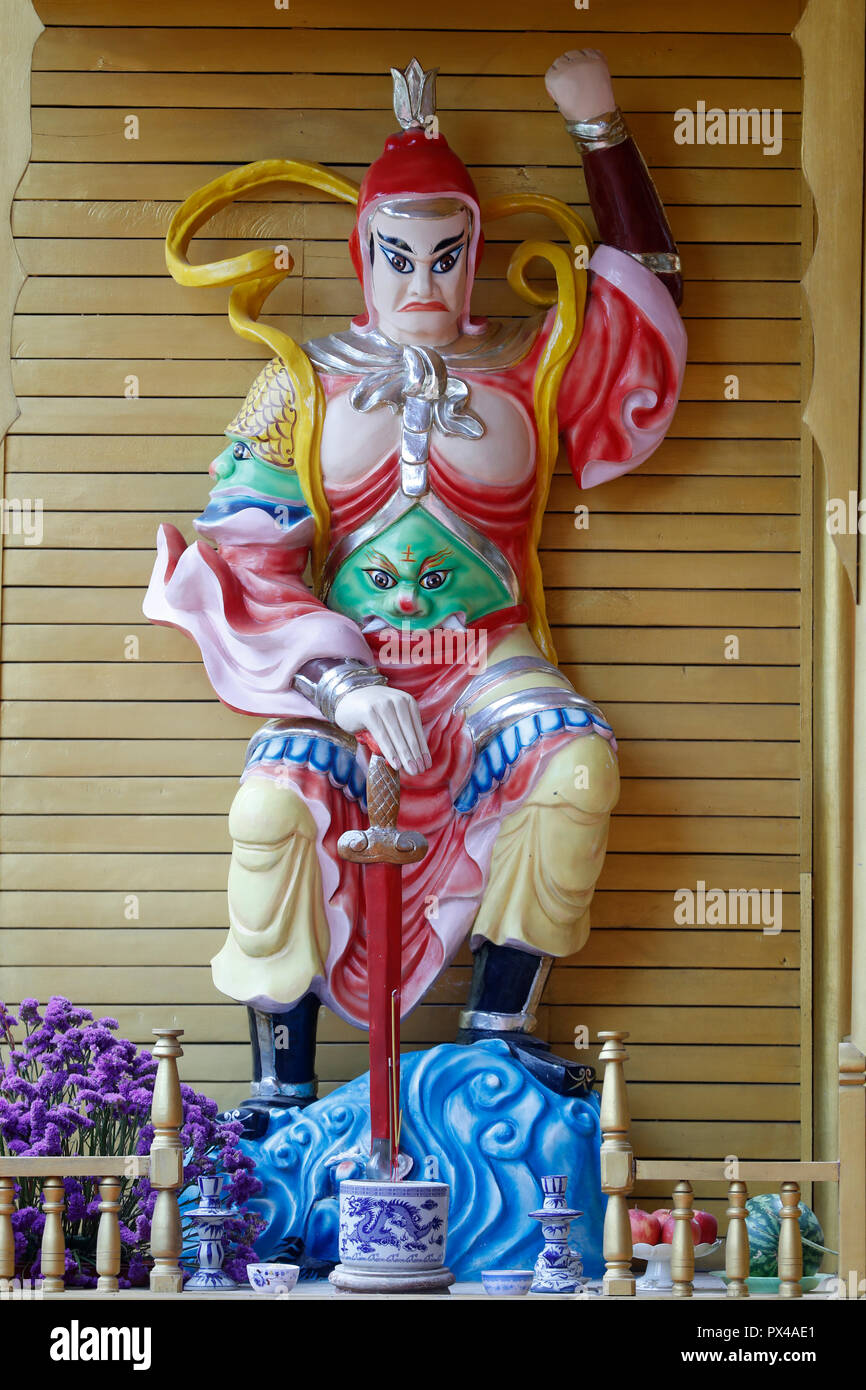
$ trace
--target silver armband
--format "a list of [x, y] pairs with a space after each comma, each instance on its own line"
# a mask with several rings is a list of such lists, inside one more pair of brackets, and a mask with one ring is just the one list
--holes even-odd
[[572, 136], [581, 153], [591, 152], [609, 148], [625, 141], [629, 134], [620, 107], [611, 110], [591, 120], [566, 122], [566, 128]]
[[681, 260], [679, 254], [668, 252], [646, 253], [630, 251], [625, 253], [643, 265], [656, 275], [681, 273]]
[[293, 687], [302, 695], [316, 705], [325, 720], [330, 723], [334, 723], [336, 706], [339, 700], [351, 691], [366, 686], [387, 684], [387, 678], [376, 668], [356, 659], [336, 662], [316, 683], [299, 673], [293, 678]]

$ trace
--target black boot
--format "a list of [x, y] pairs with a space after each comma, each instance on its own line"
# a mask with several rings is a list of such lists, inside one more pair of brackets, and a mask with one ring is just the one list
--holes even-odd
[[260, 1138], [266, 1133], [271, 1113], [293, 1107], [304, 1108], [317, 1098], [317, 1080], [314, 1070], [319, 999], [311, 992], [286, 1012], [272, 1014], [248, 1006], [253, 1075], [249, 1098], [235, 1111], [224, 1112], [223, 1119], [242, 1119], [244, 1126], [243, 1137], [249, 1139]]
[[552, 957], [532, 954], [526, 951], [485, 941], [474, 954], [472, 980], [467, 1008], [460, 1013], [457, 1043], [468, 1044], [492, 1037], [505, 1041], [514, 1056], [543, 1084], [556, 1093], [571, 1096], [586, 1096], [592, 1089], [596, 1074], [590, 1066], [554, 1056], [548, 1044], [532, 1036], [536, 1025], [535, 1011], [540, 1003], [552, 962]]

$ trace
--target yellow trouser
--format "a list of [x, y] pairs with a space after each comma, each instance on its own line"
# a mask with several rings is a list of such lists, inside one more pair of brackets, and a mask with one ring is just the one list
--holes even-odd
[[521, 807], [510, 813], [503, 821], [494, 846], [488, 883], [472, 930], [472, 936], [482, 936], [499, 945], [509, 943], [557, 957], [569, 956], [582, 948], [590, 931], [589, 906], [604, 860], [611, 811], [619, 796], [619, 777], [616, 757], [607, 740], [595, 733], [578, 737], [554, 756]]
[[[584, 945], [589, 932], [589, 904], [604, 861], [610, 814], [620, 792], [617, 762], [608, 742], [598, 734], [580, 735], [556, 753], [521, 807], [504, 817], [494, 846], [488, 882], [471, 933], [499, 944], [509, 943], [556, 957], [570, 956]], [[234, 846], [228, 886], [230, 929], [225, 945], [212, 962], [214, 982], [223, 993], [268, 1011], [284, 1009], [305, 995], [315, 977], [323, 977], [330, 942], [316, 848], [316, 826], [311, 812], [294, 789], [266, 776], [253, 776], [240, 787], [231, 810], [229, 824]]]

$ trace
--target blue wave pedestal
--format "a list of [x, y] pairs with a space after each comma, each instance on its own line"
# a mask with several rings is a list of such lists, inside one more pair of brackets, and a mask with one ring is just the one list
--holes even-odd
[[[538, 1229], [528, 1214], [538, 1206], [541, 1177], [551, 1174], [567, 1175], [571, 1202], [583, 1212], [571, 1235], [589, 1278], [602, 1274], [602, 1230], [604, 1207], [599, 1168], [600, 1134], [598, 1096], [568, 1098], [553, 1093], [533, 1077], [499, 1040], [484, 1040], [469, 1046], [447, 1044], [402, 1056], [401, 1102], [403, 1110], [400, 1150], [413, 1158], [412, 1179], [425, 1176], [425, 1158], [435, 1158], [439, 1177], [451, 1190], [446, 1262], [459, 1281], [477, 1281], [483, 1269], [532, 1269], [538, 1252]], [[249, 1204], [265, 1218], [266, 1227], [255, 1244], [261, 1260], [300, 1256], [306, 1268], [324, 1274], [338, 1261], [339, 1184], [342, 1179], [361, 1177], [369, 1143], [369, 1076], [365, 1074], [305, 1108], [274, 1114], [265, 1138], [241, 1143], [242, 1150], [254, 1158], [264, 1191]]]

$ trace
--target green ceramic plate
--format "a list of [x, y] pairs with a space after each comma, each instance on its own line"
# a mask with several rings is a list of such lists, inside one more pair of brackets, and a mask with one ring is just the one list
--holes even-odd
[[[770, 1294], [778, 1293], [780, 1282], [779, 1277], [766, 1277], [750, 1276], [746, 1281], [749, 1292]], [[828, 1276], [824, 1275], [806, 1276], [800, 1281], [804, 1292], [808, 1292], [816, 1288]], [[708, 1271], [728, 1284], [731, 1278], [722, 1270]]]

